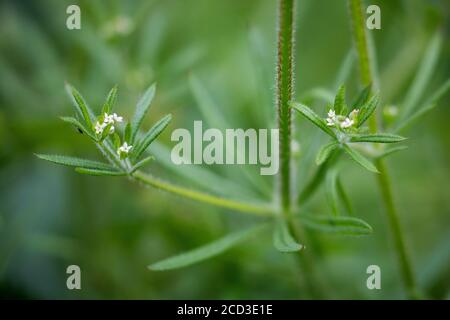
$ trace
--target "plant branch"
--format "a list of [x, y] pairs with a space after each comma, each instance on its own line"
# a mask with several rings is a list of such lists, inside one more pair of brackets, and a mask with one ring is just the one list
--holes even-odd
[[294, 79], [293, 75], [294, 27], [294, 15], [293, 11], [294, 4], [294, 0], [279, 0], [278, 5], [278, 24], [277, 47], [276, 93], [277, 118], [279, 131], [279, 146], [280, 150], [279, 155], [280, 169], [278, 185], [281, 204], [284, 214], [289, 212], [291, 204], [291, 182], [290, 178], [291, 160], [291, 133], [292, 129], [291, 118], [291, 111], [289, 104], [293, 96], [293, 83]]
[[145, 184], [167, 192], [200, 202], [209, 204], [220, 207], [234, 210], [245, 213], [269, 217], [273, 216], [275, 209], [269, 204], [256, 204], [228, 199], [209, 194], [175, 185], [172, 184], [154, 177], [152, 175], [146, 174], [140, 171], [136, 171], [130, 176]]
[[[404, 237], [396, 208], [394, 202], [389, 173], [385, 163], [383, 159], [377, 159], [376, 164], [380, 172], [377, 176], [378, 182], [385, 208], [389, 224], [392, 232], [399, 265], [401, 270], [401, 274], [407, 293], [410, 298], [417, 298], [417, 290], [415, 277], [412, 268], [407, 252], [404, 241]], [[353, 37], [359, 60], [359, 71], [362, 84], [366, 86], [372, 84], [373, 80], [371, 66], [371, 58], [369, 52], [365, 25], [362, 7], [362, 0], [349, 0], [349, 8], [352, 24]], [[370, 132], [377, 132], [378, 128], [376, 114], [374, 113], [369, 120]]]

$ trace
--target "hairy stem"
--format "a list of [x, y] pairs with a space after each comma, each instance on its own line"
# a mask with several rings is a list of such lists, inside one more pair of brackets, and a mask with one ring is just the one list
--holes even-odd
[[[385, 208], [388, 220], [392, 233], [402, 277], [407, 293], [410, 298], [417, 298], [417, 290], [415, 277], [412, 268], [405, 245], [403, 233], [396, 208], [394, 202], [389, 173], [385, 163], [383, 159], [377, 159], [376, 164], [380, 172], [378, 175], [378, 182]], [[349, 6], [352, 25], [353, 37], [359, 60], [359, 71], [362, 84], [366, 86], [373, 83], [370, 56], [369, 52], [363, 13], [362, 6], [362, 0], [349, 0]], [[369, 125], [371, 132], [376, 132], [378, 128], [375, 112], [369, 120]]]
[[209, 194], [175, 185], [172, 184], [154, 177], [152, 175], [146, 174], [140, 171], [137, 171], [131, 175], [135, 179], [149, 186], [196, 201], [209, 204], [220, 207], [234, 210], [245, 213], [269, 217], [273, 216], [275, 211], [271, 204], [256, 204], [227, 199]]
[[294, 79], [293, 72], [294, 30], [294, 0], [279, 0], [278, 5], [278, 24], [277, 47], [276, 93], [277, 118], [279, 131], [279, 146], [280, 150], [279, 154], [280, 172], [278, 177], [279, 197], [281, 202], [281, 206], [285, 215], [289, 212], [291, 204], [291, 182], [290, 178], [291, 164], [291, 132], [292, 128], [291, 119], [291, 112], [289, 104], [293, 96], [293, 83]]

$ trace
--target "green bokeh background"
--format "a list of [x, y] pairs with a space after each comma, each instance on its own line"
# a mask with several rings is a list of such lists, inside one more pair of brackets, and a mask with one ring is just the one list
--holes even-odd
[[[179, 1], [30, 1], [0, 1], [0, 298], [209, 299], [295, 299], [299, 298], [380, 299], [404, 298], [393, 245], [374, 177], [347, 159], [342, 174], [357, 216], [372, 224], [374, 235], [359, 238], [325, 235], [308, 230], [313, 272], [304, 272], [293, 255], [279, 253], [273, 248], [270, 234], [254, 239], [214, 259], [181, 270], [153, 273], [145, 268], [150, 263], [195, 247], [250, 224], [253, 220], [234, 212], [196, 203], [132, 183], [126, 179], [81, 176], [66, 168], [39, 161], [32, 153], [55, 153], [97, 159], [101, 159], [88, 140], [57, 118], [74, 113], [64, 90], [65, 80], [76, 86], [94, 109], [99, 110], [108, 91], [115, 84], [119, 85], [118, 111], [129, 119], [140, 94], [153, 82], [158, 82], [157, 94], [143, 127], [148, 128], [164, 114], [173, 113], [173, 121], [150, 154], [173, 146], [169, 132], [180, 127], [192, 129], [193, 120], [205, 119], [189, 86], [189, 79], [198, 78], [211, 97], [211, 109], [219, 111], [233, 128], [272, 128], [275, 119], [274, 94], [276, 1], [201, 0]], [[450, 298], [450, 115], [448, 94], [434, 111], [406, 132], [408, 149], [388, 159], [395, 196], [409, 251], [419, 283], [428, 298]], [[436, 67], [423, 95], [423, 101], [450, 76], [449, 5], [446, 1], [376, 0], [369, 2], [381, 6], [383, 29], [371, 31], [375, 41], [383, 105], [401, 105], [430, 40], [437, 27], [443, 32], [444, 40]], [[346, 2], [342, 0], [298, 0], [296, 43], [296, 96], [301, 97], [310, 89], [321, 87], [335, 92], [337, 73], [352, 44]], [[298, 190], [315, 171], [314, 156], [325, 137], [300, 117], [295, 117], [295, 137], [300, 145], [297, 170]], [[269, 196], [241, 173], [247, 169], [257, 184], [272, 189], [272, 178], [257, 176], [257, 167], [204, 167], [263, 198]], [[157, 162], [147, 168], [153, 174], [185, 186], [202, 189], [201, 182], [180, 175], [193, 168], [181, 168]], [[78, 264], [82, 271], [82, 291], [69, 291], [66, 287], [66, 266]], [[366, 287], [366, 267], [372, 264], [380, 265], [382, 272], [382, 290], [369, 291]], [[66, 6], [77, 3], [81, 8], [82, 29], [70, 31], [66, 28]], [[305, 205], [311, 212], [330, 212], [322, 189]], [[349, 97], [356, 95], [358, 76], [354, 67], [347, 81]], [[312, 106], [323, 113], [324, 102], [316, 101]]]

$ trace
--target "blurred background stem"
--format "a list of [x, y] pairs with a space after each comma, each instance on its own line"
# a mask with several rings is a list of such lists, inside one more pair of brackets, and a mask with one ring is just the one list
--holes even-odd
[[[376, 164], [380, 173], [376, 176], [385, 208], [388, 221], [392, 234], [393, 238], [401, 274], [408, 297], [413, 299], [418, 297], [416, 281], [409, 257], [405, 245], [403, 233], [394, 201], [389, 172], [387, 167], [383, 159], [377, 159]], [[362, 0], [348, 0], [351, 19], [353, 38], [359, 61], [359, 69], [361, 81], [364, 86], [372, 85], [372, 91], [374, 82], [373, 74], [371, 68], [371, 59], [366, 35], [365, 22], [365, 18], [363, 12]], [[369, 121], [370, 131], [374, 133], [378, 131], [377, 116], [375, 112]]]

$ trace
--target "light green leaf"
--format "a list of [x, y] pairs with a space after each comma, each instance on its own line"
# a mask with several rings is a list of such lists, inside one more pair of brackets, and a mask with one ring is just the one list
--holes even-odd
[[346, 93], [345, 86], [343, 85], [339, 87], [337, 95], [335, 97], [334, 101], [334, 105], [333, 107], [337, 115], [338, 114], [346, 114], [347, 110], [347, 108], [345, 100], [345, 91]]
[[102, 170], [96, 169], [82, 168], [79, 167], [75, 168], [75, 171], [79, 173], [84, 174], [96, 176], [123, 176], [128, 174], [125, 172], [114, 170]]
[[443, 40], [441, 30], [437, 30], [426, 47], [427, 49], [423, 56], [419, 69], [402, 105], [404, 106], [401, 119], [403, 120], [407, 118], [411, 114], [422, 95], [433, 74], [434, 69], [438, 60]]
[[350, 141], [353, 142], [364, 142], [383, 143], [393, 143], [400, 142], [406, 140], [406, 138], [398, 135], [387, 133], [375, 133], [373, 134], [356, 134], [351, 136]]
[[324, 120], [320, 117], [312, 110], [308, 107], [302, 104], [293, 102], [292, 104], [291, 102], [291, 107], [300, 112], [303, 116], [314, 124], [321, 129], [326, 133], [332, 137], [335, 138], [335, 134], [331, 128], [327, 126]]
[[361, 108], [358, 117], [357, 127], [359, 127], [367, 121], [371, 115], [372, 115], [376, 108], [379, 102], [379, 93], [375, 93]]
[[111, 123], [107, 125], [104, 129], [100, 137], [100, 141], [102, 141], [110, 134], [111, 130], [111, 129], [113, 125], [112, 123]]
[[158, 121], [145, 135], [137, 146], [133, 153], [133, 155], [134, 159], [138, 159], [141, 155], [148, 147], [162, 132], [167, 126], [171, 120], [172, 118], [171, 114], [168, 114]]
[[361, 154], [349, 146], [345, 144], [344, 144], [343, 148], [356, 162], [368, 170], [375, 173], [379, 173], [379, 172], [375, 166], [366, 158]]
[[154, 97], [156, 88], [156, 84], [152, 84], [146, 91], [143, 95], [139, 100], [136, 107], [136, 110], [131, 122], [131, 139], [130, 143], [133, 143], [138, 132], [141, 124], [147, 112]]
[[274, 246], [278, 251], [286, 253], [291, 252], [295, 252], [300, 250], [304, 247], [295, 241], [289, 230], [286, 220], [282, 219], [279, 219], [275, 226], [275, 229], [273, 235], [273, 242]]
[[337, 184], [338, 175], [336, 170], [332, 170], [328, 172], [326, 180], [326, 196], [329, 203], [332, 209], [333, 214], [336, 216], [340, 215], [339, 214], [339, 203]]
[[111, 165], [91, 160], [87, 160], [73, 157], [59, 155], [37, 154], [36, 155], [38, 158], [52, 162], [58, 164], [68, 166], [85, 168], [103, 170], [116, 170]]
[[304, 226], [321, 232], [338, 234], [342, 235], [346, 235], [359, 236], [371, 234], [373, 231], [372, 227], [366, 222], [360, 219], [352, 217], [339, 216], [319, 215], [303, 213], [296, 215]]
[[80, 122], [75, 118], [71, 117], [61, 117], [61, 119], [65, 122], [72, 124], [88, 136], [93, 140], [96, 141], [97, 139], [91, 130], [87, 128]]
[[131, 137], [132, 131], [130, 122], [129, 124], [128, 122], [125, 128], [124, 137], [124, 141], [125, 141], [129, 144], [131, 144]]
[[161, 271], [174, 269], [188, 266], [218, 255], [238, 244], [246, 241], [251, 237], [262, 231], [262, 229], [268, 225], [264, 224], [241, 231], [230, 234], [220, 239], [198, 248], [163, 260], [148, 266], [149, 269], [155, 271]]
[[155, 159], [153, 156], [149, 156], [136, 163], [131, 170], [131, 173], [133, 173], [151, 161]]
[[407, 146], [398, 146], [396, 147], [390, 148], [385, 150], [381, 152], [375, 156], [376, 159], [380, 159], [388, 156], [399, 151], [400, 151], [404, 150], [408, 148]]
[[113, 135], [113, 144], [116, 150], [121, 146], [121, 142], [120, 137], [117, 133], [116, 131]]
[[117, 85], [111, 89], [103, 106], [102, 110], [102, 114], [107, 113], [109, 114], [112, 110], [114, 106], [117, 99]]
[[74, 87], [69, 84], [66, 84], [66, 90], [73, 104], [76, 108], [77, 110], [84, 119], [86, 123], [86, 125], [90, 128], [92, 128], [92, 123], [93, 113], [89, 108], [87, 104], [81, 95]]
[[329, 143], [322, 146], [319, 151], [316, 157], [316, 163], [317, 165], [321, 165], [323, 163], [329, 158], [332, 153], [339, 145], [340, 144], [336, 141], [333, 141]]

